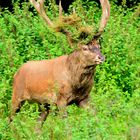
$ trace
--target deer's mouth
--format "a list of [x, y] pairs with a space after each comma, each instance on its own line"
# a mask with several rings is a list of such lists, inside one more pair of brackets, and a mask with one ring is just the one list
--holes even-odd
[[94, 62], [97, 64], [101, 64], [105, 61], [99, 60]]
[[104, 62], [105, 58], [106, 57], [102, 56], [98, 55], [95, 60], [96, 65], [97, 64], [100, 64]]

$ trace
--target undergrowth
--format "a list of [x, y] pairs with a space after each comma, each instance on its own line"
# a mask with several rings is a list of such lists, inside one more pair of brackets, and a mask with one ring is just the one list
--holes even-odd
[[[134, 9], [129, 9], [125, 10], [120, 7], [116, 7], [114, 3], [111, 3], [111, 16], [101, 40], [102, 51], [106, 58], [106, 61], [101, 65], [97, 67], [94, 86], [91, 93], [91, 100], [90, 98], [91, 105], [96, 109], [96, 115], [93, 115], [93, 111], [84, 110], [74, 105], [67, 107], [68, 116], [64, 119], [60, 114], [56, 115], [53, 106], [49, 115], [42, 128], [42, 131], [38, 134], [35, 130], [37, 125], [38, 111], [38, 104], [30, 104], [26, 102], [19, 113], [15, 117], [12, 123], [9, 124], [8, 117], [10, 113], [13, 77], [18, 68], [24, 63], [30, 60], [38, 60], [54, 58], [61, 55], [68, 54], [72, 51], [68, 45], [66, 37], [62, 33], [57, 33], [46, 26], [44, 21], [38, 16], [29, 11], [29, 3], [24, 3], [21, 10], [19, 7], [17, 2], [13, 14], [6, 10], [0, 14], [0, 139], [5, 140], [59, 140], [98, 140], [102, 139], [109, 140], [107, 139], [116, 140], [140, 140], [140, 60], [140, 22], [139, 15], [140, 17], [139, 6]], [[81, 19], [83, 24], [93, 26], [96, 30], [101, 14], [100, 9], [97, 8], [95, 3], [88, 1], [83, 2], [83, 9], [79, 4], [79, 0], [76, 1], [70, 9], [74, 6], [76, 6], [76, 12]], [[54, 14], [50, 6], [49, 9], [48, 14], [53, 20]], [[83, 14], [86, 18], [84, 19]]]

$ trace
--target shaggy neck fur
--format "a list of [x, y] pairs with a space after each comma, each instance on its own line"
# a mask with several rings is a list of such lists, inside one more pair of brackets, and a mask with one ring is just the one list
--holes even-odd
[[68, 56], [67, 60], [68, 70], [70, 71], [71, 79], [72, 83], [71, 84], [74, 89], [78, 89], [86, 87], [88, 87], [88, 85], [92, 79], [93, 76], [95, 72], [96, 65], [90, 65], [90, 67], [87, 63], [86, 65], [86, 59], [84, 62], [82, 55], [81, 57], [81, 53], [80, 50], [77, 50], [75, 51]]

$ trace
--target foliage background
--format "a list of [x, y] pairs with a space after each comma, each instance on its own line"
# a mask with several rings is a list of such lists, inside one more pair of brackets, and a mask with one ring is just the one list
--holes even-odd
[[[21, 108], [21, 112], [16, 115], [13, 122], [9, 125], [8, 121], [8, 117], [10, 113], [13, 75], [21, 65], [29, 60], [35, 60], [48, 59], [63, 55], [64, 54], [68, 54], [72, 51], [69, 47], [65, 36], [59, 33], [56, 33], [47, 27], [42, 19], [35, 14], [29, 11], [30, 5], [29, 3], [23, 3], [21, 9], [18, 2], [14, 4], [14, 10], [11, 14], [7, 9], [0, 13], [0, 139], [5, 140], [50, 140], [94, 140], [107, 139], [116, 140], [140, 140], [140, 61], [140, 7], [139, 5], [130, 9], [117, 6], [112, 0], [111, 5], [111, 16], [101, 40], [102, 51], [106, 58], [106, 61], [101, 65], [97, 67], [95, 79], [94, 87], [91, 93], [91, 105], [93, 105], [96, 111], [96, 115], [91, 111], [84, 110], [79, 108], [74, 105], [67, 107], [68, 117], [62, 119], [62, 116], [54, 113], [54, 106], [43, 126], [42, 131], [38, 134], [35, 130], [37, 124], [36, 120], [39, 114], [37, 105], [27, 103]], [[99, 20], [101, 15], [101, 11], [98, 7], [96, 3], [88, 0], [84, 1], [77, 0], [72, 6], [76, 6], [76, 12], [82, 19], [84, 25], [91, 25], [97, 30]], [[48, 11], [48, 15], [53, 19], [57, 14], [57, 7], [51, 4], [47, 7]]]

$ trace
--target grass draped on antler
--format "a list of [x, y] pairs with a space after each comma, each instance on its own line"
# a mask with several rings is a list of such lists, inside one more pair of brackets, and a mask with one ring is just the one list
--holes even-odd
[[93, 37], [94, 29], [92, 26], [82, 25], [82, 21], [81, 23], [82, 19], [75, 13], [73, 13], [68, 16], [62, 16], [62, 17], [57, 19], [53, 27], [56, 32], [61, 32], [65, 34], [65, 30], [66, 31], [70, 32], [70, 35], [73, 43], [85, 43], [89, 41]]
[[[53, 8], [53, 13], [54, 15], [58, 15], [58, 16], [59, 17], [55, 16], [56, 17], [53, 21], [48, 17], [46, 13], [47, 13], [45, 9], [44, 2], [46, 0], [35, 1], [37, 0], [30, 0], [30, 1], [33, 5], [42, 18], [45, 20], [49, 27], [53, 28], [54, 30], [54, 31], [63, 33], [64, 34], [67, 36], [68, 42], [72, 48], [75, 44], [84, 43], [88, 43], [91, 39], [92, 41], [93, 36], [95, 33], [95, 31], [93, 27], [88, 25], [86, 22], [85, 17], [86, 19], [86, 14], [82, 12], [82, 15], [80, 11], [80, 14], [81, 16], [74, 11], [75, 12], [71, 12], [71, 14], [67, 15], [65, 14], [64, 16], [64, 12], [62, 15], [62, 11], [61, 0], [59, 0], [59, 8]], [[54, 3], [55, 2], [51, 3], [51, 6], [54, 7]], [[59, 9], [59, 15], [57, 14], [55, 13], [58, 13], [58, 10], [55, 9]], [[83, 19], [84, 17], [84, 21]]]

